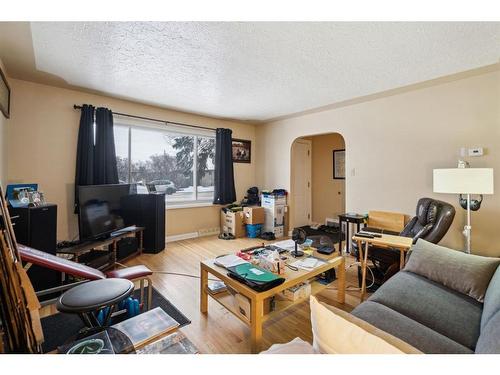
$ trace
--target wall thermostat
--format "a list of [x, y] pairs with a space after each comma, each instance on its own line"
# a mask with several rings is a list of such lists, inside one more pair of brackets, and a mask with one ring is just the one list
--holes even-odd
[[472, 148], [468, 149], [468, 156], [472, 157], [475, 156], [483, 156], [484, 152], [483, 148], [481, 147], [477, 147], [479, 148]]

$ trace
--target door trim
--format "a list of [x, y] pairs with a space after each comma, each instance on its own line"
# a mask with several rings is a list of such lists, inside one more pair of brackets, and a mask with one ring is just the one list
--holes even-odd
[[309, 216], [307, 222], [309, 226], [312, 222], [313, 213], [312, 209], [312, 155], [313, 151], [312, 146], [312, 141], [300, 138], [295, 140], [292, 144], [291, 153], [291, 195], [292, 199], [290, 221], [292, 225], [290, 226], [290, 230], [296, 226], [295, 219], [295, 200], [294, 196], [295, 182], [294, 177], [295, 179], [294, 168], [295, 163], [294, 156], [294, 152], [293, 148], [297, 143], [301, 143], [309, 146], [309, 170], [310, 174], [309, 179], [308, 193], [306, 197], [307, 204], [309, 208]]

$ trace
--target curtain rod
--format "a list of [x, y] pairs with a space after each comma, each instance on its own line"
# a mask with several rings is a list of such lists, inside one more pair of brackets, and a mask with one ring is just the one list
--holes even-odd
[[[146, 117], [116, 112], [111, 111], [114, 113], [112, 114], [126, 117], [139, 119], [151, 121], [158, 122], [165, 124], [170, 124], [194, 128], [208, 130], [212, 131], [216, 131], [216, 129], [212, 128], [195, 125], [193, 125], [182, 123], [169, 121]], [[79, 110], [83, 107], [76, 104], [72, 107]]]

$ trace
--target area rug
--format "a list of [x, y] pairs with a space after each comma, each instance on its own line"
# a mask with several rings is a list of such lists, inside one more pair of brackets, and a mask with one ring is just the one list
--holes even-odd
[[[69, 314], [59, 313], [57, 314], [43, 318], [41, 322], [45, 340], [42, 346], [43, 352], [47, 353], [57, 349], [60, 346], [73, 340], [80, 329], [84, 327], [83, 323], [77, 315]], [[179, 328], [192, 322], [154, 288], [153, 287], [152, 300], [152, 308], [159, 307], [163, 309], [170, 316], [179, 323]], [[133, 297], [139, 299], [140, 295], [140, 290], [135, 290]], [[112, 324], [118, 323], [118, 320], [113, 320]], [[144, 294], [147, 295], [147, 287]], [[123, 320], [124, 318], [117, 317], [118, 319]]]

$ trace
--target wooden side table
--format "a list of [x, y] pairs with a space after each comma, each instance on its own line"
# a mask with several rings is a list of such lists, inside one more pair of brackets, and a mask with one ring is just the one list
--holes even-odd
[[[404, 268], [405, 260], [405, 253], [412, 247], [413, 239], [409, 237], [382, 234], [381, 237], [368, 238], [354, 235], [351, 240], [358, 242], [359, 254], [362, 270], [362, 278], [361, 295], [360, 299], [362, 303], [366, 294], [366, 273], [368, 254], [370, 245], [374, 245], [383, 248], [394, 248], [400, 250], [400, 269]], [[363, 250], [363, 242], [365, 246]]]

